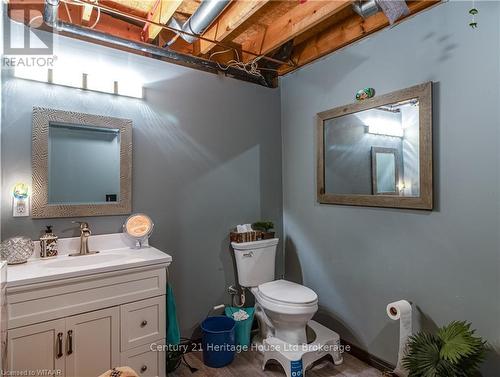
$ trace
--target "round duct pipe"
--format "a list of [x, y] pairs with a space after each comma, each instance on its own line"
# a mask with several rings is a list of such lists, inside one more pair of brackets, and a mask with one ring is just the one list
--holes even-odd
[[60, 0], [46, 0], [43, 13], [43, 19], [47, 25], [51, 27], [55, 27], [57, 25], [58, 17], [58, 9], [60, 2]]
[[[215, 20], [229, 4], [231, 0], [202, 0], [200, 5], [187, 21], [181, 26], [178, 21], [172, 18], [169, 24], [172, 28], [178, 29], [196, 35], [202, 35], [205, 31]], [[198, 39], [194, 36], [185, 34], [181, 32], [170, 41], [166, 43], [166, 47], [174, 42], [178, 36], [182, 37], [187, 43], [192, 43]]]
[[360, 0], [353, 3], [352, 7], [355, 12], [363, 18], [366, 18], [371, 16], [377, 13], [381, 10], [379, 6], [378, 5], [376, 0], [372, 0], [362, 1]]

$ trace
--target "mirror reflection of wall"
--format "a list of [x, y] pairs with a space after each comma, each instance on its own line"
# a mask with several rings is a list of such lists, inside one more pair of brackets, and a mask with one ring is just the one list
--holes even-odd
[[120, 129], [92, 127], [75, 124], [67, 124], [49, 123], [48, 162], [49, 177], [48, 184], [48, 204], [81, 204], [115, 202], [119, 201], [120, 187]]
[[[416, 197], [420, 196], [419, 149], [419, 107], [418, 98], [388, 105], [324, 120], [324, 152], [325, 192], [340, 195], [394, 195]], [[394, 151], [390, 154], [372, 157], [372, 151], [374, 149]], [[373, 166], [374, 162], [380, 164], [379, 168]], [[374, 186], [379, 188], [374, 191]]]
[[399, 183], [401, 179], [400, 173], [401, 169], [401, 161], [399, 151], [393, 148], [388, 148], [372, 147], [372, 151], [371, 155], [372, 159], [372, 193], [375, 195], [399, 195], [400, 187]]

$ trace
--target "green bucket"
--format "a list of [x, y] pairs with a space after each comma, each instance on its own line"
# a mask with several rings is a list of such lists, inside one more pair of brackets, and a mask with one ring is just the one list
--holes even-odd
[[238, 345], [248, 347], [250, 346], [251, 338], [251, 331], [252, 327], [255, 308], [253, 307], [240, 308], [236, 307], [226, 307], [225, 312], [226, 316], [234, 319], [233, 314], [241, 310], [245, 311], [249, 316], [247, 319], [239, 321], [235, 320], [236, 324], [235, 329], [235, 343]]

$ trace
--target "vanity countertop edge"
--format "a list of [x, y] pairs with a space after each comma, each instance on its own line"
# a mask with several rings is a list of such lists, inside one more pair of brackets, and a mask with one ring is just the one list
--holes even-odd
[[7, 269], [7, 289], [65, 279], [75, 278], [115, 271], [123, 271], [140, 267], [153, 266], [161, 266], [168, 267], [172, 261], [172, 256], [151, 246], [138, 249], [132, 248], [122, 233], [115, 234], [92, 236], [89, 244], [93, 249], [100, 250], [99, 254], [79, 256], [68, 256], [75, 243], [79, 241], [79, 237], [60, 239], [60, 245], [62, 249], [57, 257], [46, 258], [42, 259], [38, 257], [39, 245], [35, 241], [35, 255], [29, 259], [27, 263], [16, 265], [9, 265]]

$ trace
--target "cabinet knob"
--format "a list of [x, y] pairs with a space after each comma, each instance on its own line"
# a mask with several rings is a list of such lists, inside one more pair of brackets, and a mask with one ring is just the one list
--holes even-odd
[[148, 369], [147, 365], [143, 365], [140, 370], [142, 374], [144, 372]]
[[143, 320], [140, 325], [141, 327], [145, 327], [148, 323], [148, 321], [147, 320]]

